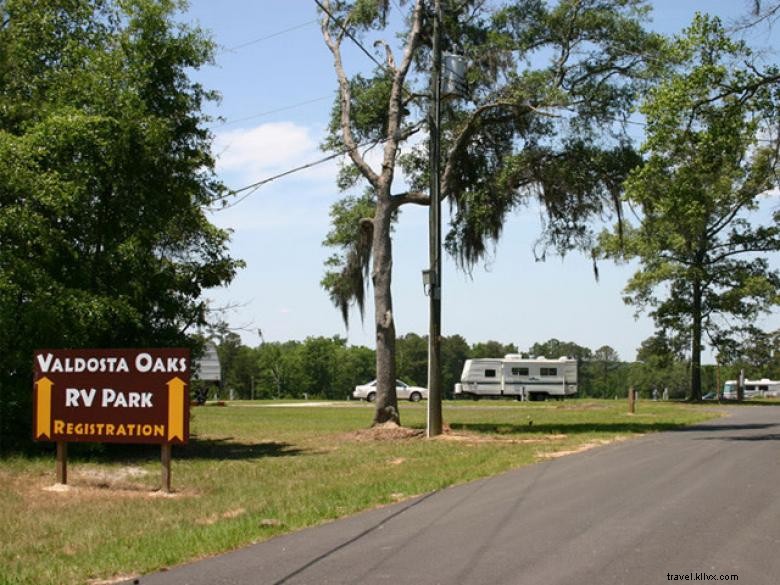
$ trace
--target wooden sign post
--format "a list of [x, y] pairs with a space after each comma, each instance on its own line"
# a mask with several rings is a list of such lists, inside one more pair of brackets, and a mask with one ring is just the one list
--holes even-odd
[[114, 349], [38, 350], [34, 356], [34, 405], [33, 436], [35, 440], [57, 442], [56, 472], [58, 483], [67, 484], [67, 442], [99, 442], [160, 444], [162, 449], [162, 490], [171, 491], [171, 448], [173, 444], [186, 444], [189, 433], [189, 406], [188, 393], [190, 369], [190, 354], [188, 349], [165, 348], [161, 349]]
[[162, 491], [166, 493], [171, 493], [171, 470], [172, 448], [170, 443], [161, 444], [162, 481]]
[[56, 444], [56, 478], [58, 484], [67, 485], [67, 442], [58, 441]]

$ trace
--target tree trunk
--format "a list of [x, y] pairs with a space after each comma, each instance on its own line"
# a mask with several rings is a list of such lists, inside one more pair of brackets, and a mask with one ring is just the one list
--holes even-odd
[[376, 407], [373, 425], [389, 422], [400, 423], [396, 391], [396, 364], [395, 343], [396, 339], [391, 289], [392, 271], [392, 242], [390, 232], [391, 226], [392, 210], [386, 198], [379, 196], [375, 214], [372, 252], [373, 268], [372, 279], [373, 283], [375, 307], [377, 386]]
[[692, 334], [691, 365], [691, 394], [690, 399], [693, 401], [702, 401], [701, 380], [701, 348], [702, 326], [702, 295], [701, 284], [697, 279], [693, 284], [693, 298], [692, 315], [693, 319]]

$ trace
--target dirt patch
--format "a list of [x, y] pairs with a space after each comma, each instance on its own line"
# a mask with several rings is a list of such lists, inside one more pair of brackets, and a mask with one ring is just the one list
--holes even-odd
[[99, 487], [133, 488], [138, 486], [134, 481], [150, 475], [149, 471], [143, 468], [136, 466], [127, 466], [116, 468], [103, 468], [80, 466], [76, 469], [72, 470], [70, 474], [73, 479], [90, 486]]
[[[454, 431], [446, 424], [442, 433], [432, 440], [460, 442], [472, 444], [498, 443], [503, 444], [545, 444], [563, 440], [568, 436], [564, 434], [549, 434], [526, 438], [513, 438], [468, 432]], [[349, 433], [343, 436], [345, 440], [360, 441], [394, 441], [426, 438], [425, 430], [402, 427], [392, 422], [388, 422], [368, 429], [363, 429]], [[405, 461], [401, 458], [388, 461], [391, 465], [400, 465]]]
[[628, 438], [624, 436], [619, 436], [611, 439], [602, 439], [593, 441], [579, 445], [571, 449], [549, 452], [536, 452], [536, 457], [543, 460], [548, 459], [554, 459], [579, 453], [598, 447], [617, 442], [623, 441]]
[[63, 500], [95, 499], [104, 498], [175, 498], [184, 496], [186, 492], [178, 491], [167, 493], [158, 488], [160, 477], [141, 467], [135, 466], [109, 467], [94, 467], [78, 465], [68, 471], [68, 485], [56, 484], [45, 484], [39, 487], [42, 491], [47, 492], [61, 493]]
[[389, 441], [415, 439], [424, 437], [425, 433], [422, 429], [414, 429], [400, 426], [392, 422], [389, 422], [378, 425], [376, 425], [368, 429], [363, 429], [349, 433], [344, 437], [349, 440], [362, 441]]
[[436, 437], [436, 440], [461, 442], [472, 443], [529, 444], [546, 444], [552, 442], [564, 440], [568, 435], [563, 434], [551, 434], [530, 438], [513, 438], [501, 437], [493, 435], [484, 435], [472, 433], [456, 432], [450, 431]]
[[140, 583], [139, 579], [140, 575], [136, 574], [128, 574], [126, 575], [118, 575], [114, 577], [107, 579], [91, 579], [87, 581], [87, 585], [113, 585], [124, 582], [132, 580], [133, 583]]
[[220, 513], [215, 513], [203, 518], [195, 520], [195, 523], [199, 525], [212, 525], [222, 519], [229, 519], [236, 518], [245, 514], [246, 510], [243, 508], [235, 508], [237, 509], [230, 510]]
[[611, 405], [595, 404], [566, 404], [564, 405], [559, 405], [554, 408], [557, 410], [565, 410], [582, 411], [603, 410], [607, 410], [611, 408]]
[[[139, 468], [130, 467], [104, 470], [92, 468], [69, 469], [67, 485], [54, 483], [53, 472], [35, 476], [25, 475], [15, 478], [8, 487], [24, 498], [28, 506], [44, 509], [75, 505], [85, 501], [93, 501], [122, 499], [179, 498], [197, 496], [193, 489], [175, 489], [170, 493], [163, 492], [159, 487], [160, 477]], [[147, 479], [143, 484], [130, 481], [131, 477]]]
[[[40, 487], [41, 492], [54, 492], [62, 494], [62, 501], [74, 502], [79, 500], [129, 498], [156, 498], [171, 499], [194, 496], [196, 494], [185, 491], [173, 491], [169, 493], [160, 490], [147, 487], [119, 488], [107, 486], [94, 486], [70, 483], [67, 485], [57, 484]], [[32, 499], [36, 499], [34, 494], [30, 494]]]
[[272, 528], [283, 527], [284, 523], [281, 520], [273, 518], [266, 518], [260, 520], [259, 525], [264, 528]]

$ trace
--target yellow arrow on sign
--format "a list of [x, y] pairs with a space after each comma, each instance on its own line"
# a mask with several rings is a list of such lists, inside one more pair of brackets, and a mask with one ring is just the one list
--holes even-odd
[[36, 439], [40, 439], [45, 436], [47, 439], [51, 439], [51, 396], [53, 384], [51, 380], [46, 377], [42, 377], [36, 382], [37, 388], [36, 432]]
[[176, 376], [167, 383], [169, 390], [168, 436], [169, 441], [178, 437], [181, 441], [185, 441], [184, 432], [184, 392], [185, 382]]

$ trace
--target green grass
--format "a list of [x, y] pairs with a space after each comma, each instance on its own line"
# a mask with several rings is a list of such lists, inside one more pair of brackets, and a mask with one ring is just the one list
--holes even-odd
[[[233, 403], [224, 408], [194, 408], [189, 446], [175, 449], [172, 474], [173, 496], [160, 494], [159, 448], [144, 446], [71, 445], [68, 491], [47, 491], [54, 482], [54, 449], [35, 457], [14, 456], [0, 461], [0, 585], [63, 585], [89, 583], [114, 576], [143, 573], [220, 552], [389, 503], [535, 462], [551, 453], [572, 450], [636, 434], [674, 428], [717, 416], [718, 407], [640, 401], [637, 415], [627, 415], [625, 401], [570, 401], [559, 403], [524, 403], [492, 401], [445, 403], [444, 416], [453, 432], [447, 440], [426, 440], [419, 437], [377, 441], [365, 431], [373, 415], [370, 405], [351, 403], [330, 407], [272, 406], [278, 402]], [[425, 405], [401, 404], [401, 414], [405, 427], [424, 429]]]

